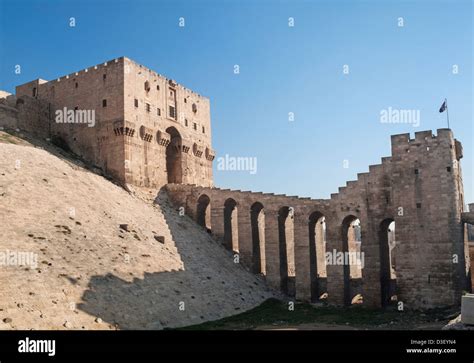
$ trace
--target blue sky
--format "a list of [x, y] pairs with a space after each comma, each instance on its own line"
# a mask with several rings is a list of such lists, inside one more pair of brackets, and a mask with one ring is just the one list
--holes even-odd
[[[127, 56], [211, 99], [213, 143], [218, 155], [258, 157], [257, 174], [214, 170], [215, 184], [221, 187], [325, 198], [373, 164], [380, 163], [380, 157], [390, 155], [390, 135], [446, 127], [446, 116], [437, 112], [443, 99], [448, 97], [451, 128], [464, 146], [463, 172], [466, 202], [474, 202], [473, 187], [473, 48], [472, 1], [242, 1], [221, 0], [153, 1], [134, 0], [110, 1], [48, 1], [0, 0], [0, 89], [12, 92], [16, 85], [38, 78], [51, 79], [120, 56]], [[380, 122], [380, 111], [387, 108], [420, 110], [420, 127], [409, 124], [384, 124]], [[185, 27], [178, 27], [179, 17], [185, 17]], [[13, 73], [16, 64], [21, 65], [21, 75]], [[76, 19], [76, 27], [69, 27], [70, 16]], [[288, 17], [294, 17], [294, 27], [288, 27]], [[289, 123], [288, 113], [293, 111], [295, 120]], [[343, 74], [343, 65], [349, 65], [349, 74]], [[233, 74], [236, 63], [240, 68], [240, 74]], [[400, 16], [404, 22], [404, 27], [397, 26]], [[458, 74], [453, 74], [453, 65], [458, 65]], [[343, 167], [344, 160], [349, 160], [348, 168]]]

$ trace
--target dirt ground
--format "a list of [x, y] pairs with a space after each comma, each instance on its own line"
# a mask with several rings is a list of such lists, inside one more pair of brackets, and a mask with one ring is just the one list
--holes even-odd
[[145, 195], [143, 191], [128, 192], [88, 168], [81, 161], [64, 154], [44, 141], [31, 143], [14, 135], [0, 131], [0, 251], [1, 255], [32, 257], [0, 265], [0, 329], [158, 329], [183, 326], [219, 319], [253, 308], [274, 295], [261, 278], [252, 274], [234, 262], [232, 254], [187, 216], [180, 216], [176, 209], [157, 190]]

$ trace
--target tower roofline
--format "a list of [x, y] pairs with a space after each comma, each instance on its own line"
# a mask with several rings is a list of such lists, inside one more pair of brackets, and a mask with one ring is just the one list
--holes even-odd
[[157, 72], [126, 56], [120, 56], [122, 57], [115, 58], [108, 61], [84, 68], [80, 70], [46, 81], [39, 78], [23, 84], [25, 84], [33, 82], [39, 80], [39, 84], [50, 82], [59, 82], [62, 80], [68, 79], [90, 71], [105, 68], [111, 64], [128, 62], [132, 63], [156, 76], [164, 78], [167, 81], [171, 81], [175, 83], [179, 86], [203, 99], [209, 100], [209, 97], [203, 95], [191, 89], [186, 87], [180, 83], [176, 82], [175, 80]]

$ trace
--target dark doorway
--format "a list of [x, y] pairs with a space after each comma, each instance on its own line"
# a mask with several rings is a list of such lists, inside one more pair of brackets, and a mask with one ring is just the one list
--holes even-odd
[[169, 127], [166, 131], [171, 137], [170, 142], [166, 149], [166, 163], [168, 183], [182, 183], [182, 152], [181, 154], [182, 139], [179, 133], [175, 127]]

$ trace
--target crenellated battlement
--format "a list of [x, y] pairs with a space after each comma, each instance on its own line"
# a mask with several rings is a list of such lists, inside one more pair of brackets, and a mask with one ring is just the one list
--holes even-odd
[[123, 65], [124, 61], [124, 57], [119, 57], [121, 58], [116, 58], [106, 62], [89, 67], [71, 73], [67, 75], [62, 76], [51, 81], [50, 82], [56, 83], [67, 80], [75, 78], [80, 77], [89, 73], [97, 71], [97, 72], [101, 72], [106, 69], [118, 65]]
[[156, 72], [153, 70], [127, 57], [118, 58], [127, 65], [133, 65], [139, 69], [142, 72], [151, 77], [163, 78], [166, 82], [179, 87], [188, 92], [194, 95], [199, 98], [203, 99], [208, 100], [209, 98], [198, 93], [178, 83], [173, 79], [166, 77], [166, 76]]
[[432, 147], [436, 147], [441, 144], [446, 145], [451, 145], [455, 142], [453, 136], [451, 129], [437, 129], [437, 135], [433, 134], [431, 130], [425, 131], [415, 132], [415, 138], [410, 138], [410, 133], [399, 134], [391, 136], [392, 156], [399, 156], [400, 154], [418, 151], [420, 146], [423, 146], [428, 148]]

